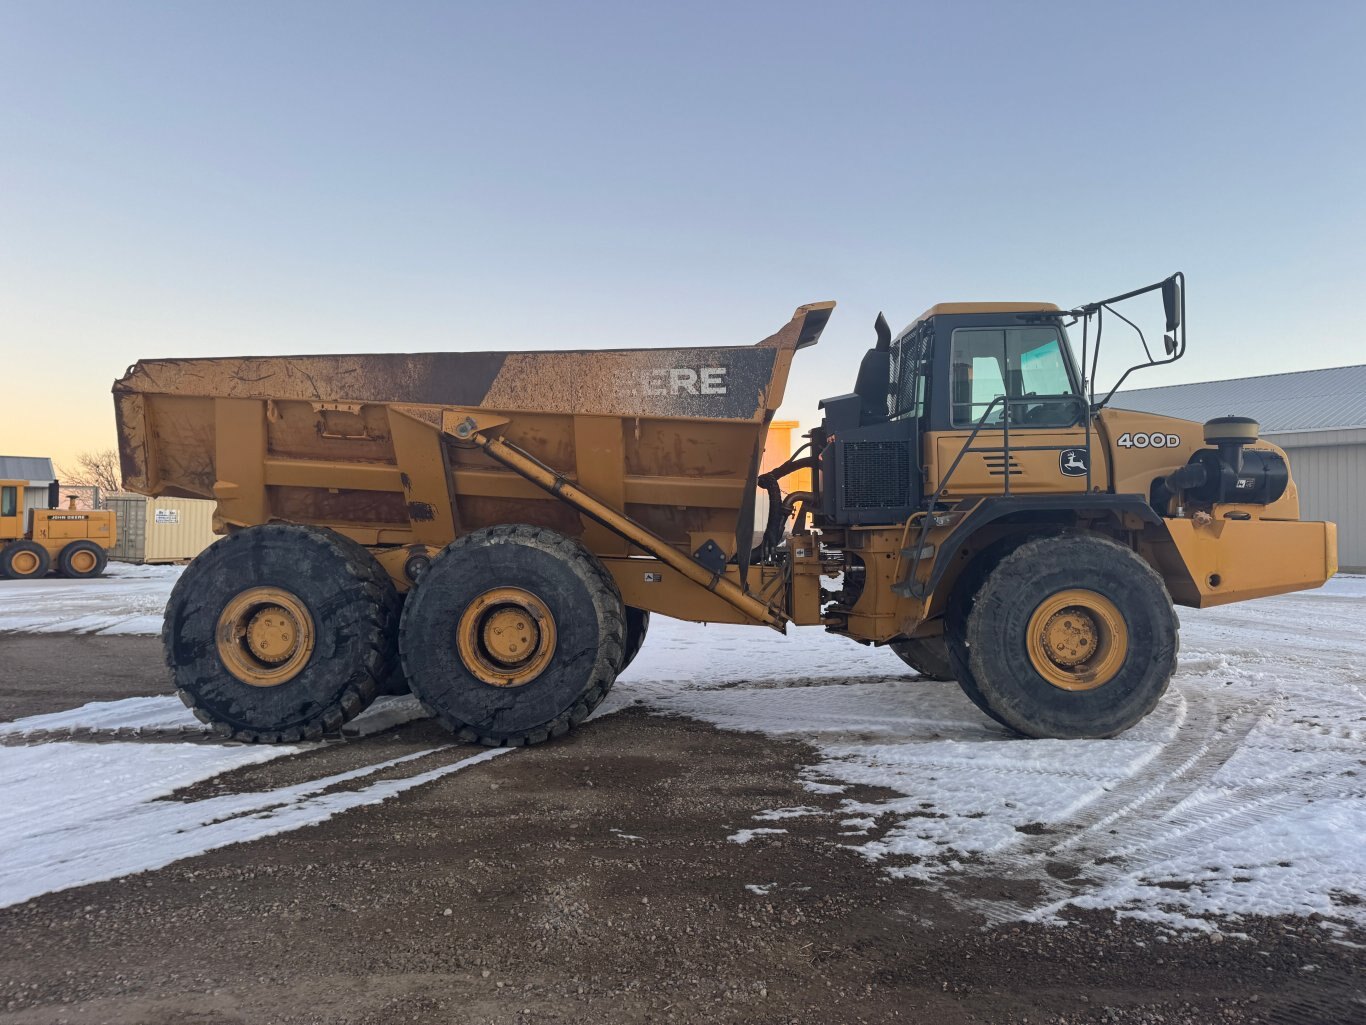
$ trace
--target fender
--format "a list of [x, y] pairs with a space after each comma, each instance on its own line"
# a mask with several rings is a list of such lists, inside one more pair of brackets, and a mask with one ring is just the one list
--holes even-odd
[[910, 581], [897, 587], [899, 593], [921, 598], [936, 595], [941, 582], [979, 531], [988, 526], [1004, 522], [1044, 525], [1048, 524], [1072, 526], [1083, 520], [1109, 519], [1120, 525], [1125, 514], [1137, 517], [1142, 524], [1161, 527], [1163, 521], [1143, 494], [1085, 494], [1069, 493], [1050, 495], [996, 496], [979, 500], [938, 545], [928, 580], [923, 585]]

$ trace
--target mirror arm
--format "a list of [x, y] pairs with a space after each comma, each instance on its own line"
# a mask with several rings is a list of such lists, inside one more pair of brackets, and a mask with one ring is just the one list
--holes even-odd
[[1135, 330], [1139, 337], [1150, 363], [1154, 362], [1149, 346], [1143, 333], [1137, 325], [1122, 314], [1107, 305], [1106, 310], [1118, 317]]

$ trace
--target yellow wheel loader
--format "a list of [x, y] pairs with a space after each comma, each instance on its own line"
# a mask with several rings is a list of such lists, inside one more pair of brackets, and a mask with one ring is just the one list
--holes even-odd
[[47, 508], [24, 508], [26, 491], [34, 491], [27, 480], [0, 480], [0, 578], [17, 580], [42, 578], [54, 569], [59, 576], [77, 579], [101, 576], [107, 565], [109, 551], [116, 539], [116, 517], [113, 511], [76, 510], [74, 497], [69, 499], [67, 509], [57, 509], [59, 488], [55, 483], [48, 488]]
[[[1286, 458], [1247, 418], [1219, 415], [1202, 424], [1117, 409], [1093, 384], [1105, 325], [1138, 326], [1115, 307], [1153, 292], [1163, 299], [1162, 351], [1138, 366], [1169, 363], [1185, 353], [1183, 275], [1069, 311], [1044, 302], [937, 304], [894, 337], [881, 315], [851, 392], [822, 401], [823, 422], [788, 463], [759, 474], [765, 429], [779, 407], [795, 353], [817, 342], [835, 304], [803, 305], [779, 332], [753, 346], [593, 351], [392, 354], [140, 361], [114, 387], [125, 486], [136, 493], [215, 499], [220, 540], [189, 565], [168, 602], [163, 639], [180, 697], [224, 737], [286, 742], [333, 732], [381, 691], [409, 689], [459, 738], [491, 745], [534, 744], [570, 731], [592, 711], [643, 644], [651, 615], [760, 626], [815, 625], [865, 644], [886, 645], [924, 675], [954, 679], [987, 716], [1028, 737], [1109, 737], [1131, 727], [1158, 703], [1175, 668], [1178, 624], [1172, 604], [1201, 607], [1318, 586], [1337, 570], [1334, 524], [1302, 521]], [[811, 489], [784, 493], [783, 481], [800, 469], [812, 470]], [[767, 492], [766, 521], [756, 529], [757, 490]]]

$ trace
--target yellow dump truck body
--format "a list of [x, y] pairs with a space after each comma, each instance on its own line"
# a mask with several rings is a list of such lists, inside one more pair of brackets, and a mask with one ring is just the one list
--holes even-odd
[[[541, 743], [584, 720], [641, 646], [650, 614], [771, 626], [814, 624], [866, 643], [887, 644], [918, 672], [949, 673], [992, 718], [1032, 737], [1114, 736], [1152, 710], [1174, 671], [1178, 624], [1171, 602], [1206, 605], [1311, 586], [1334, 571], [1331, 525], [1302, 524], [1284, 453], [1259, 443], [1256, 421], [1229, 415], [1199, 425], [1106, 410], [1084, 394], [1056, 306], [1034, 303], [939, 306], [895, 341], [882, 317], [851, 392], [827, 398], [808, 453], [759, 472], [767, 431], [781, 402], [794, 352], [817, 341], [834, 304], [801, 306], [783, 329], [753, 346], [516, 353], [454, 353], [140, 361], [114, 387], [124, 485], [144, 495], [212, 498], [223, 538], [194, 561], [170, 597], [165, 629], [168, 663], [201, 717], [239, 739], [285, 741], [318, 736], [355, 714], [377, 690], [410, 688], [457, 737], [483, 743]], [[1179, 321], [1180, 275], [1113, 301], [1162, 288], [1169, 323]], [[770, 498], [766, 528], [756, 537], [756, 487]], [[782, 490], [778, 480], [809, 471], [810, 490]], [[1285, 557], [1259, 560], [1258, 549], [1280, 543]]]
[[711, 541], [729, 557], [751, 542], [755, 479], [768, 424], [781, 402], [793, 351], [816, 342], [834, 303], [803, 306], [782, 330], [754, 346], [566, 352], [402, 354], [139, 361], [114, 387], [125, 486], [138, 493], [215, 499], [223, 529], [277, 521], [325, 525], [370, 546], [442, 545], [474, 529], [506, 522], [532, 523], [581, 539], [599, 556], [626, 555], [629, 542], [442, 430], [443, 422], [474, 411], [485, 421], [504, 419], [499, 435], [677, 548], [691, 552]]

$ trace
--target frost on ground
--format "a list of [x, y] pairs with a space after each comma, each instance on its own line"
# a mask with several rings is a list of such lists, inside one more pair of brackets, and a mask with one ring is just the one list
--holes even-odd
[[[1308, 914], [1365, 924], [1366, 830], [1366, 577], [1343, 577], [1316, 591], [1203, 611], [1182, 610], [1182, 661], [1169, 693], [1152, 716], [1120, 738], [1106, 741], [1028, 741], [1012, 736], [980, 714], [953, 684], [921, 681], [894, 656], [804, 627], [782, 637], [760, 629], [689, 624], [655, 617], [645, 647], [597, 715], [638, 703], [733, 729], [806, 740], [822, 755], [803, 775], [813, 794], [840, 795], [840, 827], [851, 848], [892, 876], [940, 885], [991, 920], [1051, 919], [1068, 906], [1105, 908], [1175, 924], [1200, 926], [1202, 915]], [[166, 863], [214, 847], [289, 829], [424, 782], [428, 773], [368, 784], [329, 778], [267, 794], [238, 795], [185, 804], [162, 799], [174, 789], [242, 765], [299, 751], [163, 741], [203, 730], [174, 697], [105, 702], [0, 726], [0, 903]], [[0, 589], [0, 631], [158, 631], [161, 607], [178, 571], [119, 568], [110, 580], [13, 582]], [[812, 806], [770, 809], [727, 830], [736, 842], [763, 844], [782, 831], [778, 820], [822, 813]], [[415, 701], [381, 703], [352, 725], [364, 733], [421, 715]], [[159, 734], [156, 744], [53, 742], [90, 731], [118, 738]], [[963, 886], [973, 876], [1019, 881], [1019, 886]], [[984, 899], [982, 891], [1018, 895]]]
[[170, 591], [183, 569], [179, 566], [138, 566], [111, 562], [104, 576], [96, 579], [73, 580], [52, 576], [40, 580], [22, 581], [4, 581], [0, 589], [0, 632], [43, 633], [160, 634], [162, 615]]

